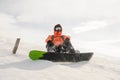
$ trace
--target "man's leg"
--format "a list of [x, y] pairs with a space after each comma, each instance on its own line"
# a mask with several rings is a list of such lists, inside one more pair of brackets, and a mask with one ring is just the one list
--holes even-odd
[[47, 52], [55, 52], [55, 47], [53, 42], [52, 41], [48, 41], [46, 46], [47, 50]]
[[64, 47], [66, 51], [66, 52], [71, 53], [75, 53], [75, 51], [69, 39], [66, 39], [64, 42]]

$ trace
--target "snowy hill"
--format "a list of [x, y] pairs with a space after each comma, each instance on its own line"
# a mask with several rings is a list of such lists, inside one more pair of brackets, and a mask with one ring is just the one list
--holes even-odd
[[[120, 0], [0, 0], [0, 80], [120, 80], [120, 9]], [[33, 61], [29, 59], [28, 54], [30, 50], [34, 49], [41, 50], [45, 50], [45, 40], [48, 35], [54, 34], [53, 29], [56, 24], [61, 24], [63, 28], [63, 35], [68, 35], [71, 37], [71, 41], [75, 49], [80, 50], [80, 52], [94, 52], [94, 55], [91, 60], [87, 62], [67, 63], [55, 63], [48, 61], [43, 61], [41, 60], [37, 61]], [[15, 40], [18, 36], [21, 38], [20, 44], [16, 54], [12, 54], [12, 50], [15, 44]]]
[[71, 80], [120, 80], [120, 59], [106, 56], [102, 55], [99, 55], [95, 53], [91, 60], [89, 62], [83, 61], [85, 62], [71, 63], [61, 63], [63, 62], [56, 63], [48, 61], [41, 60], [37, 61], [33, 61], [28, 58], [28, 53], [30, 49], [38, 49], [41, 47], [39, 46], [25, 43], [21, 43], [21, 45], [20, 45], [16, 55], [13, 55], [11, 51], [12, 50], [14, 41], [5, 39], [1, 39], [0, 42], [0, 76], [0, 80], [68, 80], [66, 79]]

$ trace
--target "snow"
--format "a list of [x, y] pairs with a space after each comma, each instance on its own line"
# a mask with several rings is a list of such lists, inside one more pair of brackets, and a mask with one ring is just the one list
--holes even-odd
[[[119, 11], [120, 5], [120, 0], [50, 0], [13, 0], [0, 0], [0, 80], [120, 80], [120, 38], [120, 9]], [[40, 60], [38, 61], [33, 61], [29, 59], [28, 54], [29, 56], [29, 51], [34, 49], [39, 50], [45, 50], [45, 39], [49, 34], [53, 34], [53, 29], [54, 25], [58, 23], [62, 25], [63, 29], [63, 35], [70, 35], [71, 39], [73, 45], [76, 50], [80, 50], [80, 52], [86, 52], [90, 51], [94, 52], [94, 55], [90, 61], [86, 62], [69, 63], [65, 62], [54, 63], [54, 62]], [[16, 38], [20, 37], [21, 39], [20, 44], [16, 54], [12, 54], [12, 50], [14, 46]]]
[[[12, 54], [12, 50], [15, 41], [10, 39], [5, 38], [1, 38], [0, 41], [0, 80], [120, 80], [120, 59], [116, 57], [111, 57], [106, 55], [98, 54], [96, 50], [95, 52], [96, 52], [90, 61], [86, 61], [74, 63], [62, 62], [52, 62], [43, 60], [33, 61], [29, 59], [28, 54], [31, 49], [43, 49], [44, 51], [44, 48], [39, 46], [40, 45], [35, 45], [22, 42], [21, 42], [17, 52], [16, 54]], [[84, 47], [85, 49], [85, 46]]]

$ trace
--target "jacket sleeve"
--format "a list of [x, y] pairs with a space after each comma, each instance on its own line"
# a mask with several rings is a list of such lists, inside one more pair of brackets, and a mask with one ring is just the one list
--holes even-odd
[[45, 42], [47, 43], [47, 42], [52, 40], [52, 35], [50, 35], [46, 38]]

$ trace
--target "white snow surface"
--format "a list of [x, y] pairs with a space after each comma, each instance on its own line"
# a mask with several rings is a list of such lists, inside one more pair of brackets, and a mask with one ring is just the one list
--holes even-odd
[[17, 52], [16, 54], [12, 54], [12, 50], [15, 41], [5, 38], [1, 38], [0, 41], [0, 80], [120, 80], [120, 59], [115, 57], [109, 57], [111, 56], [97, 54], [97, 51], [95, 51], [94, 55], [91, 59], [90, 61], [86, 61], [73, 63], [65, 62], [53, 62], [42, 60], [34, 61], [30, 60], [28, 56], [31, 49], [41, 49], [43, 48], [38, 45], [36, 45], [24, 43], [21, 42]]

